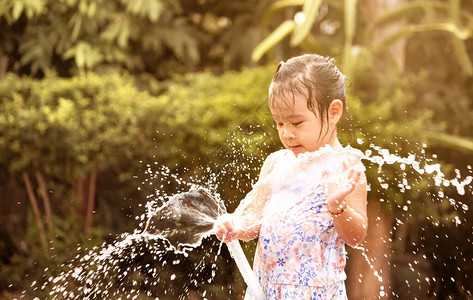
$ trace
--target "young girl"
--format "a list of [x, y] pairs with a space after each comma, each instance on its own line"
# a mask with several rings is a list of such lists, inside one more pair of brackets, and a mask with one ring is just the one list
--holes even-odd
[[[347, 299], [344, 281], [346, 277], [344, 270], [346, 261], [344, 243], [354, 246], [363, 241], [367, 228], [366, 204], [367, 185], [360, 157], [350, 149], [342, 147], [337, 137], [337, 124], [346, 109], [345, 77], [330, 59], [314, 54], [308, 54], [290, 59], [285, 63], [280, 64], [269, 89], [268, 104], [276, 124], [280, 139], [285, 148], [268, 156], [263, 165], [258, 182], [233, 214], [228, 214], [219, 218], [215, 224], [216, 236], [226, 242], [236, 239], [247, 240], [259, 237], [253, 268], [268, 299]], [[245, 299], [253, 299], [251, 292], [247, 291]]]

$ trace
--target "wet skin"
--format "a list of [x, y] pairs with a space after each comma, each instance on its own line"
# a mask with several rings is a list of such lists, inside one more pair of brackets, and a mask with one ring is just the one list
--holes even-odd
[[313, 112], [307, 108], [307, 98], [303, 95], [295, 97], [293, 106], [270, 106], [271, 113], [273, 118], [276, 123], [280, 139], [285, 148], [291, 151], [297, 156], [301, 153], [315, 151], [327, 144], [331, 145], [335, 149], [339, 148], [339, 144], [336, 135], [336, 128], [333, 123], [332, 125], [330, 111], [333, 105], [338, 106], [342, 105], [339, 100], [335, 100], [331, 105], [328, 112], [329, 120], [322, 121], [319, 116], [318, 112]]

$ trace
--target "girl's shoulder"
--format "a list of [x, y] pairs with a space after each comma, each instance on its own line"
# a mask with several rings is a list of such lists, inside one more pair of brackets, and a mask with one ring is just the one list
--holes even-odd
[[276, 163], [280, 160], [285, 156], [286, 156], [289, 150], [285, 149], [281, 149], [270, 154], [268, 156], [265, 160], [262, 167], [260, 175], [260, 178], [263, 178], [270, 173], [273, 169]]
[[364, 153], [360, 150], [351, 146], [346, 146], [342, 148], [342, 151], [346, 153], [350, 158], [353, 165], [357, 165], [360, 170], [362, 171], [366, 171], [366, 168], [362, 160], [364, 156]]
[[269, 154], [268, 159], [270, 158], [275, 159], [279, 157], [282, 157], [286, 155], [291, 151], [287, 149], [281, 149], [279, 150], [278, 150]]
[[268, 156], [266, 160], [270, 161], [272, 164], [276, 163], [281, 159], [288, 156], [287, 155], [290, 153], [290, 150], [286, 149], [281, 149], [272, 153]]

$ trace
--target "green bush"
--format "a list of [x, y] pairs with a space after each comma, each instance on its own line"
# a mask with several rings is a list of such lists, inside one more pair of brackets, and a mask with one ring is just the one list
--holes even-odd
[[[138, 191], [139, 181], [153, 181], [148, 174], [144, 174], [148, 165], [155, 163], [170, 168], [170, 174], [198, 174], [203, 178], [215, 172], [221, 172], [220, 177], [228, 177], [228, 184], [216, 189], [228, 200], [239, 198], [246, 191], [237, 189], [238, 177], [255, 178], [268, 147], [277, 147], [265, 130], [258, 126], [267, 115], [266, 93], [271, 74], [267, 68], [225, 74], [219, 77], [204, 73], [178, 78], [171, 82], [162, 83], [166, 91], [157, 96], [138, 90], [133, 77], [117, 74], [101, 75], [89, 73], [70, 78], [50, 76], [40, 80], [9, 75], [0, 82], [0, 136], [1, 176], [18, 189], [25, 190], [25, 174], [30, 180], [37, 205], [45, 210], [44, 185], [52, 211], [51, 218], [41, 213], [39, 217], [32, 213], [20, 215], [25, 226], [21, 228], [9, 228], [8, 236], [15, 237], [7, 247], [26, 243], [26, 249], [7, 258], [6, 263], [13, 272], [0, 273], [2, 286], [6, 287], [12, 280], [17, 289], [23, 285], [21, 276], [11, 277], [7, 274], [31, 273], [32, 278], [41, 281], [41, 270], [48, 266], [51, 271], [71, 258], [77, 244], [98, 245], [108, 233], [134, 229], [137, 225], [134, 218], [143, 208], [137, 204], [144, 204], [159, 186], [144, 186]], [[84, 235], [88, 210], [96, 210], [94, 223]], [[94, 179], [96, 184], [95, 204], [92, 208], [88, 202]], [[162, 194], [171, 194], [181, 188], [170, 185], [163, 186]], [[242, 139], [243, 135], [261, 141], [261, 149], [252, 149], [258, 144]], [[22, 204], [26, 210], [32, 200], [28, 194]], [[246, 157], [251, 161], [244, 169], [239, 169]], [[49, 241], [41, 245], [41, 230]], [[242, 151], [255, 156], [241, 157]], [[44, 224], [42, 229], [37, 227], [38, 219]], [[93, 179], [94, 171], [99, 175]]]

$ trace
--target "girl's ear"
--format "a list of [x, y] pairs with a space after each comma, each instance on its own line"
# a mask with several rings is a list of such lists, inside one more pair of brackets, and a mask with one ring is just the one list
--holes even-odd
[[337, 125], [337, 124], [341, 117], [343, 113], [343, 104], [341, 100], [337, 99], [334, 99], [330, 104], [328, 111], [328, 115], [329, 123], [332, 125]]

